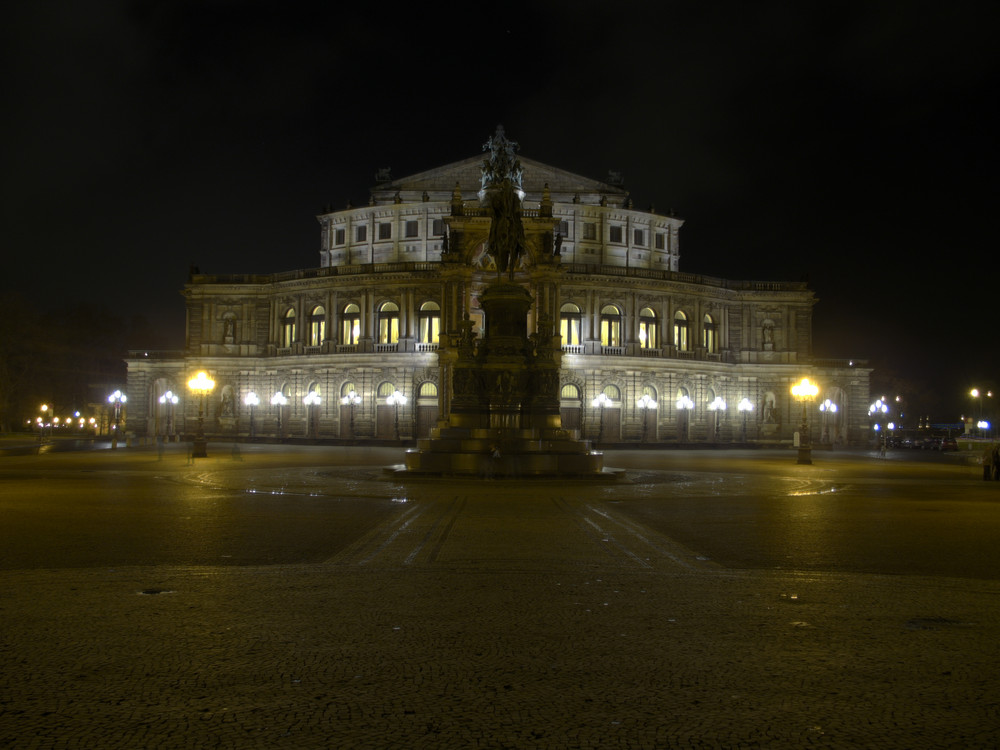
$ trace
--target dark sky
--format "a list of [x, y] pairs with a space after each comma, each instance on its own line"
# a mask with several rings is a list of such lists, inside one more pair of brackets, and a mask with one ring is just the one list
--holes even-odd
[[7, 11], [0, 33], [4, 100], [2, 180], [3, 290], [27, 292], [37, 300], [101, 299], [150, 318], [173, 346], [183, 342], [182, 286], [192, 261], [206, 273], [270, 272], [318, 265], [319, 208], [365, 202], [377, 168], [389, 166], [397, 177], [475, 155], [499, 122], [520, 145], [522, 155], [595, 178], [621, 170], [638, 207], [675, 211], [687, 220], [681, 236], [681, 270], [737, 279], [809, 280], [820, 301], [815, 310], [815, 354], [869, 359], [882, 377], [897, 376], [914, 392], [937, 394], [935, 418], [956, 418], [969, 407], [968, 388], [997, 384], [995, 218], [998, 153], [996, 2], [749, 3], [725, 2], [470, 4], [415, 3], [400, 11], [378, 2], [347, 11], [342, 3], [174, 2], [27, 2]]

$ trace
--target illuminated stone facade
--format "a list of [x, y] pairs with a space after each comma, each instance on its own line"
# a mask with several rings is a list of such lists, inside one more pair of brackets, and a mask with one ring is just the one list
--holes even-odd
[[[129, 360], [129, 430], [141, 435], [190, 433], [199, 407], [184, 383], [197, 370], [206, 369], [218, 384], [205, 403], [205, 429], [210, 435], [249, 436], [265, 439], [397, 440], [425, 436], [449, 414], [452, 391], [451, 363], [463, 336], [479, 336], [484, 324], [478, 294], [499, 275], [488, 247], [490, 212], [480, 202], [482, 155], [398, 180], [380, 173], [368, 206], [321, 213], [318, 266], [267, 275], [192, 275], [185, 287], [187, 330], [184, 352], [131, 352]], [[558, 338], [562, 425], [600, 443], [721, 443], [791, 441], [801, 422], [802, 407], [791, 398], [790, 386], [805, 375], [821, 385], [818, 403], [808, 408], [814, 443], [861, 443], [866, 433], [869, 371], [862, 363], [816, 361], [812, 356], [812, 310], [816, 298], [804, 283], [734, 281], [680, 272], [680, 218], [635, 209], [622, 185], [588, 179], [521, 157], [527, 250], [512, 275], [531, 294], [530, 331], [549, 328]], [[182, 394], [178, 406], [159, 402], [167, 390]], [[261, 403], [252, 410], [243, 401], [252, 390]], [[271, 397], [280, 391], [289, 402], [273, 407]], [[312, 391], [321, 401], [308, 407], [303, 400]], [[351, 391], [355, 404], [342, 403]], [[396, 391], [407, 400], [393, 403]]]

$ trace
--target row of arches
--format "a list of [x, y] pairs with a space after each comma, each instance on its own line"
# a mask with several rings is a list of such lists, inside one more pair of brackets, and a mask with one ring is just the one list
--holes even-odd
[[[374, 337], [378, 344], [396, 344], [401, 335], [399, 304], [394, 301], [384, 301], [376, 307]], [[418, 343], [437, 344], [440, 332], [441, 318], [440, 305], [434, 301], [425, 301], [419, 307], [417, 314], [417, 327], [416, 332]], [[351, 302], [343, 306], [339, 313], [339, 343], [343, 345], [356, 345], [362, 337], [362, 313], [359, 304]], [[305, 321], [306, 331], [304, 342], [306, 346], [320, 346], [328, 339], [327, 314], [324, 306], [316, 305], [309, 310]], [[280, 318], [279, 347], [289, 348], [299, 341], [298, 315], [294, 307], [288, 306]]]
[[[601, 308], [599, 322], [599, 337], [602, 347], [619, 347], [624, 345], [624, 311], [616, 304], [607, 304]], [[638, 313], [638, 336], [640, 349], [658, 349], [665, 345], [662, 322], [652, 308], [644, 307]], [[568, 301], [560, 308], [560, 331], [563, 346], [578, 346], [582, 344], [583, 326], [583, 312], [577, 304]], [[684, 311], [679, 310], [674, 313], [669, 341], [679, 352], [692, 351], [694, 338], [692, 322]], [[719, 349], [718, 321], [710, 314], [705, 314], [701, 321], [701, 346], [711, 353], [717, 353]]]
[[[208, 432], [276, 437], [409, 439], [428, 436], [438, 420], [438, 384], [430, 380], [403, 384], [393, 379], [363, 382], [347, 377], [329, 395], [319, 380], [270, 379], [272, 391], [258, 393], [251, 404], [249, 383], [222, 379], [216, 392], [204, 403]], [[797, 423], [796, 405], [780, 391], [766, 390], [744, 397], [730, 388], [678, 385], [663, 393], [650, 383], [626, 390], [614, 382], [589, 387], [577, 382], [564, 382], [560, 392], [560, 411], [563, 428], [579, 431], [580, 436], [603, 443], [626, 441], [684, 441], [735, 442], [776, 437], [783, 422]], [[147, 428], [152, 434], [174, 436], [192, 428], [200, 406], [194, 397], [184, 398], [182, 387], [166, 378], [155, 380], [150, 395]], [[811, 414], [815, 439], [827, 443], [841, 443], [847, 440], [847, 407], [844, 391], [833, 386]], [[180, 401], [161, 398], [167, 393], [181, 394]]]

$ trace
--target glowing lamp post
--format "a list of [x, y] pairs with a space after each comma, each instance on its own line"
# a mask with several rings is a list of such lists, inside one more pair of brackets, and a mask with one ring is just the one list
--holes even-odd
[[754, 408], [753, 404], [748, 398], [744, 397], [739, 401], [737, 408], [742, 415], [742, 440], [745, 444], [747, 441], [747, 424], [749, 412], [751, 412]]
[[643, 396], [637, 400], [637, 405], [642, 416], [642, 442], [646, 441], [648, 422], [647, 416], [653, 410], [657, 410], [657, 402], [648, 394], [643, 394]]
[[303, 399], [303, 403], [306, 407], [307, 429], [307, 437], [315, 437], [315, 408], [321, 404], [321, 398], [319, 394], [314, 391], [310, 391]]
[[678, 409], [680, 421], [681, 438], [685, 440], [688, 438], [690, 419], [689, 413], [696, 406], [691, 398], [685, 394], [677, 398], [676, 407]]
[[283, 408], [288, 402], [287, 398], [280, 390], [271, 397], [270, 404], [276, 408], [277, 416], [277, 437], [280, 439], [282, 435], [282, 412]]
[[399, 419], [399, 409], [401, 405], [405, 405], [408, 399], [400, 391], [396, 390], [385, 400], [387, 404], [394, 407], [394, 419], [395, 433], [397, 441], [400, 440]]
[[112, 439], [111, 449], [117, 449], [118, 436], [121, 424], [121, 414], [123, 405], [127, 402], [127, 396], [118, 389], [108, 396], [108, 402], [111, 404], [113, 412]]
[[717, 395], [714, 400], [708, 405], [708, 410], [714, 413], [714, 419], [715, 423], [714, 428], [714, 433], [715, 441], [718, 442], [720, 436], [721, 418], [721, 412], [725, 412], [727, 405], [725, 401]]
[[352, 440], [355, 435], [354, 419], [355, 417], [355, 408], [362, 403], [362, 397], [353, 390], [352, 390], [341, 399], [341, 404], [350, 407], [350, 433]]
[[179, 397], [170, 390], [159, 396], [159, 403], [166, 406], [166, 420], [165, 435], [169, 438], [172, 434], [174, 408], [179, 401]]
[[808, 423], [807, 404], [814, 400], [819, 391], [818, 386], [810, 382], [808, 378], [804, 378], [791, 388], [791, 393], [802, 405], [802, 421], [800, 433], [797, 464], [811, 464], [811, 448]]
[[876, 432], [876, 442], [881, 440], [884, 447], [888, 437], [887, 433], [878, 434], [882, 431], [881, 424], [881, 420], [887, 416], [889, 409], [884, 397], [877, 400], [870, 406], [868, 412], [870, 420], [874, 420], [873, 430]]
[[604, 410], [606, 406], [610, 405], [611, 401], [605, 393], [601, 391], [592, 401], [592, 406], [599, 409], [599, 431], [597, 443], [601, 443], [603, 439], [604, 419]]
[[823, 414], [823, 431], [821, 438], [824, 443], [830, 442], [829, 429], [829, 419], [831, 415], [835, 415], [838, 410], [838, 405], [829, 399], [825, 399], [823, 403], [819, 407], [820, 412]]
[[37, 422], [39, 430], [39, 443], [43, 442], [44, 429], [46, 421], [49, 417], [49, 411], [50, 407], [46, 404], [42, 404], [40, 407], [41, 416], [37, 417]]
[[207, 440], [204, 434], [204, 419], [206, 396], [214, 389], [215, 381], [211, 379], [205, 371], [200, 371], [188, 381], [188, 387], [195, 395], [199, 396], [198, 421], [197, 433], [194, 440], [192, 454], [192, 458], [207, 457]]
[[249, 391], [244, 398], [244, 404], [248, 407], [250, 415], [250, 439], [254, 441], [255, 435], [255, 420], [254, 422], [255, 410], [260, 402], [259, 398], [254, 391]]

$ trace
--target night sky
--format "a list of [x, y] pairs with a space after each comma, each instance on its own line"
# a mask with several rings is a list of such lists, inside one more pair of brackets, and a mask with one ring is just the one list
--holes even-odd
[[815, 310], [815, 355], [869, 359], [877, 382], [892, 381], [918, 409], [951, 421], [970, 409], [969, 387], [997, 387], [999, 324], [996, 305], [997, 249], [991, 226], [997, 209], [998, 58], [996, 2], [710, 3], [411, 4], [407, 11], [374, 2], [346, 11], [341, 3], [113, 2], [27, 2], [6, 10], [2, 36], [4, 110], [2, 170], [3, 290], [27, 293], [38, 302], [99, 299], [123, 314], [142, 313], [157, 327], [157, 347], [183, 343], [183, 286], [192, 262], [206, 273], [268, 272], [318, 266], [319, 209], [365, 204], [378, 167], [391, 167], [395, 178], [476, 155], [500, 122], [525, 156], [596, 179], [620, 170], [637, 206], [682, 216], [681, 270], [735, 279], [808, 280], [820, 300]]

